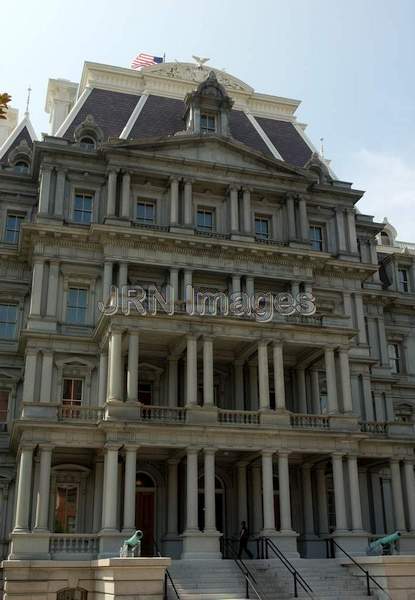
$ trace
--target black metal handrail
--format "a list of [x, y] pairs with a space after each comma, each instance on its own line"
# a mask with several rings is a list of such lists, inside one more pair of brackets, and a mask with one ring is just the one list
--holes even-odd
[[[177, 599], [178, 600], [180, 600], [180, 596], [169, 571], [166, 568], [165, 572], [164, 581], [164, 587], [163, 600], [167, 600], [168, 596], [168, 581], [170, 581], [170, 583]], [[155, 550], [158, 557], [162, 557], [161, 552], [160, 554], [159, 548], [155, 539], [153, 537], [152, 540]]]
[[245, 580], [246, 590], [246, 596], [249, 600], [249, 590], [251, 587], [255, 595], [258, 600], [263, 600], [256, 588], [257, 581], [255, 577], [251, 571], [247, 566], [243, 560], [238, 555], [233, 546], [234, 540], [226, 538], [222, 538], [222, 553], [224, 557], [229, 553], [243, 575]]
[[[336, 542], [333, 538], [329, 538], [331, 544], [334, 545], [349, 559], [365, 574], [366, 580], [366, 585], [367, 595], [370, 596], [372, 595], [371, 592], [370, 582], [372, 581], [377, 587], [379, 589], [390, 598], [392, 597], [388, 593], [376, 580], [373, 576], [369, 574], [368, 570], [364, 569], [353, 557]], [[333, 554], [334, 557], [334, 551]]]
[[257, 539], [257, 552], [259, 557], [269, 559], [269, 550], [271, 550], [287, 569], [291, 574], [293, 578], [294, 592], [294, 597], [298, 598], [298, 587], [299, 585], [310, 598], [314, 598], [313, 591], [311, 587], [300, 573], [283, 553], [270, 538], [261, 537]]

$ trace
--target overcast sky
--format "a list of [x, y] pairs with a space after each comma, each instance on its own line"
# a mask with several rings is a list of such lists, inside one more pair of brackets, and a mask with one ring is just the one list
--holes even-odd
[[415, 103], [414, 62], [415, 52], [415, 2], [411, 0], [258, 0], [156, 0], [152, 2], [137, 0], [40, 0], [21, 0], [8, 3], [2, 12], [1, 37], [3, 51], [0, 66], [0, 91], [8, 91], [13, 97], [12, 105], [24, 111], [27, 86], [32, 86], [31, 117], [37, 134], [48, 131], [48, 116], [43, 112], [48, 78], [62, 77], [79, 82], [84, 60], [128, 67], [136, 54], [143, 51], [161, 55], [165, 52], [168, 60], [191, 61], [192, 54], [209, 57], [211, 66], [224, 69], [250, 84], [257, 91], [300, 99], [299, 120], [308, 123], [307, 132], [317, 147], [324, 136], [325, 154], [339, 178], [354, 183], [355, 187], [367, 191], [359, 205], [360, 211], [375, 215], [379, 221], [385, 216], [397, 227], [400, 240], [415, 241], [415, 144], [414, 137]]

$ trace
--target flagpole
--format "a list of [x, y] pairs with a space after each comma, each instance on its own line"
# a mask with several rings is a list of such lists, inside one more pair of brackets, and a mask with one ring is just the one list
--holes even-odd
[[165, 64], [166, 60], [166, 53], [163, 53], [163, 61]]

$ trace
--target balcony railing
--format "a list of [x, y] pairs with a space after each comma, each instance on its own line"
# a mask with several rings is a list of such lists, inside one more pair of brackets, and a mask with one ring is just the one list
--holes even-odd
[[299, 414], [293, 414], [290, 416], [291, 426], [292, 428], [305, 429], [330, 429], [330, 417], [325, 415]]
[[143, 405], [139, 407], [139, 418], [143, 421], [172, 423], [185, 422], [186, 420], [186, 409], [181, 407], [176, 407], [150, 406]]
[[373, 421], [368, 422], [360, 422], [360, 431], [365, 433], [369, 433], [377, 435], [384, 436], [388, 435], [389, 427], [389, 422]]
[[103, 418], [104, 409], [100, 407], [95, 407], [75, 406], [63, 405], [58, 407], [58, 419], [63, 421], [72, 420], [87, 421], [96, 422]]
[[95, 555], [98, 553], [99, 545], [99, 541], [97, 537], [90, 534], [55, 534], [51, 533], [49, 541], [49, 551], [51, 555], [62, 554], [82, 554]]
[[259, 414], [257, 411], [251, 411], [219, 409], [218, 412], [218, 422], [223, 424], [242, 425], [259, 425], [260, 421]]

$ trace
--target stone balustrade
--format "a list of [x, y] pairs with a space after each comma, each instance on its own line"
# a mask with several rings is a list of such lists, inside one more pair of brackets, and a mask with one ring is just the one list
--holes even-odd
[[98, 421], [103, 418], [104, 410], [100, 407], [80, 406], [62, 405], [58, 407], [58, 419], [63, 421], [70, 420], [92, 421], [94, 422]]
[[99, 542], [98, 537], [88, 534], [57, 534], [51, 533], [49, 540], [49, 551], [52, 556], [56, 555], [67, 554], [97, 555], [99, 548]]
[[330, 429], [330, 417], [326, 415], [299, 414], [291, 414], [290, 419], [292, 429], [293, 428], [304, 429], [302, 428], [311, 429]]
[[151, 406], [141, 405], [139, 411], [139, 418], [144, 421], [165, 422], [174, 422], [172, 423], [183, 422], [183, 424], [186, 420], [186, 409], [181, 407], [175, 407]]
[[222, 424], [233, 425], [260, 425], [260, 416], [258, 411], [231, 410], [223, 409], [218, 409], [218, 422]]

